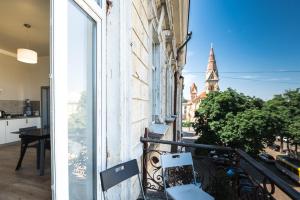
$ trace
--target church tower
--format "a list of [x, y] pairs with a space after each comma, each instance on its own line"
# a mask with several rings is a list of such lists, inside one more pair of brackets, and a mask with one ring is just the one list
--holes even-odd
[[218, 71], [215, 58], [214, 51], [212, 45], [211, 46], [209, 57], [206, 74], [205, 89], [207, 94], [212, 91], [219, 91], [219, 86], [218, 81], [219, 83], [219, 78]]
[[195, 83], [193, 83], [190, 88], [190, 92], [191, 100], [194, 100], [197, 96], [198, 90], [197, 92], [197, 87]]

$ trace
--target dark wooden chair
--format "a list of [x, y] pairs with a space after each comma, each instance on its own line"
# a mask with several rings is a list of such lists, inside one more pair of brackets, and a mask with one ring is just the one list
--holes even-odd
[[115, 166], [104, 171], [100, 172], [101, 185], [103, 193], [104, 193], [104, 199], [107, 199], [107, 190], [120, 183], [136, 175], [138, 176], [138, 178], [143, 198], [144, 199], [146, 199], [144, 193], [141, 181], [139, 174], [139, 170], [138, 166], [137, 161], [136, 159], [129, 161]]
[[[20, 169], [24, 156], [26, 152], [27, 148], [32, 147], [36, 148], [37, 146], [37, 140], [32, 138], [25, 137], [21, 135], [20, 134], [21, 144], [21, 148], [20, 155], [17, 166], [16, 167], [16, 171]], [[22, 128], [19, 129], [20, 133], [21, 132], [30, 130], [38, 128], [35, 126], [32, 127]], [[38, 148], [37, 149], [37, 155], [39, 155]], [[38, 162], [37, 163], [38, 165]]]
[[[37, 167], [37, 169], [40, 169], [40, 162], [39, 157], [40, 159], [40, 153], [39, 142], [37, 138], [29, 137], [22, 135], [20, 135], [21, 143], [21, 148], [20, 155], [15, 171], [19, 170], [22, 164], [23, 159], [25, 155], [27, 148], [36, 148], [37, 157], [36, 161]], [[31, 127], [21, 128], [18, 130], [21, 132], [25, 132], [31, 130], [37, 129], [36, 125]], [[45, 143], [45, 149], [50, 149], [50, 140], [47, 139]], [[44, 156], [45, 158], [45, 155]]]

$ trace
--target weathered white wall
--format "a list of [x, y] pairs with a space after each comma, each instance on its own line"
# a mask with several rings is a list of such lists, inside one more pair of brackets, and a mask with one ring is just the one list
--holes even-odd
[[[131, 118], [131, 135], [130, 144], [132, 156], [134, 158], [141, 159], [142, 155], [142, 144], [140, 141], [140, 137], [144, 135], [145, 128], [149, 128], [152, 122], [152, 94], [152, 69], [152, 49], [153, 37], [152, 20], [150, 15], [152, 7], [150, 1], [132, 0], [131, 16], [132, 18], [131, 28], [132, 54], [132, 65], [131, 88], [132, 95]], [[160, 45], [160, 76], [159, 80], [160, 88], [159, 102], [160, 104], [159, 109], [160, 118], [164, 121], [168, 114], [166, 105], [171, 106], [167, 99], [166, 63], [168, 59], [166, 56], [165, 45], [161, 35], [159, 35]], [[167, 140], [172, 140], [173, 129], [172, 124], [168, 124], [169, 126], [168, 130], [162, 139]], [[138, 194], [139, 190], [132, 190], [131, 197], [130, 199], [135, 199]], [[132, 188], [138, 188], [138, 183], [136, 179], [132, 183]], [[170, 146], [161, 146], [157, 148], [166, 150], [170, 150]]]
[[131, 125], [132, 129], [131, 138], [131, 146], [132, 152], [134, 152], [133, 156], [140, 157], [142, 154], [142, 145], [139, 140], [140, 136], [143, 136], [146, 127], [148, 127], [150, 122], [149, 116], [149, 112], [151, 112], [150, 96], [151, 84], [151, 53], [150, 55], [151, 47], [150, 28], [147, 15], [147, 10], [148, 9], [147, 1], [133, 0], [132, 3], [131, 15], [132, 19], [131, 27], [132, 47], [132, 71], [131, 80], [132, 100]]
[[[151, 48], [150, 44], [151, 41], [150, 28], [148, 20], [147, 13], [148, 8], [147, 1], [133, 0], [131, 8], [131, 32], [132, 50], [132, 54], [131, 59], [132, 59], [131, 82], [131, 102], [132, 106], [131, 115], [131, 131], [130, 146], [132, 157], [136, 158], [140, 161], [139, 165], [141, 166], [142, 149], [142, 144], [139, 140], [140, 137], [143, 136], [146, 127], [149, 127], [151, 113], [151, 100], [150, 96], [151, 92]], [[132, 190], [131, 189], [131, 194], [130, 199], [136, 199], [139, 192], [138, 188], [139, 188], [137, 179], [133, 179], [131, 183], [131, 188], [137, 188]]]
[[1, 54], [0, 55], [0, 100], [23, 100], [27, 99], [36, 100], [40, 100], [40, 86], [49, 86], [49, 72], [50, 68], [49, 63], [49, 57], [47, 56], [38, 58], [38, 63], [33, 65], [20, 62], [16, 60], [16, 58]]
[[[144, 136], [145, 128], [149, 128], [152, 123], [152, 59], [153, 23], [156, 30], [160, 16], [153, 16], [152, 8], [152, 1], [142, 0], [132, 0], [130, 1], [114, 0], [110, 12], [107, 16], [107, 87], [107, 139], [107, 168], [132, 159], [137, 159], [142, 172], [142, 157], [143, 147], [139, 137]], [[161, 44], [160, 61], [160, 76], [159, 81], [160, 89], [159, 102], [160, 116], [163, 123], [170, 114], [174, 114], [168, 95], [167, 83], [174, 84], [174, 80], [167, 82], [167, 66], [170, 65], [169, 61], [170, 49], [166, 50], [164, 38], [161, 31], [158, 36]], [[110, 199], [136, 199], [140, 192], [137, 179], [133, 178], [110, 190], [108, 195]], [[173, 140], [173, 123], [168, 123], [169, 129], [161, 139], [168, 140]], [[156, 147], [165, 150], [170, 150], [170, 145], [164, 146], [161, 145]], [[174, 75], [173, 67], [170, 75]], [[175, 88], [174, 85], [169, 88]]]
[[[111, 167], [118, 164], [122, 162], [121, 153], [121, 142], [122, 138], [120, 133], [121, 127], [120, 108], [121, 110], [120, 103], [121, 100], [120, 95], [120, 43], [120, 0], [115, 0], [113, 6], [110, 12], [107, 16], [107, 49], [106, 53], [107, 67], [107, 126], [107, 135], [106, 142], [107, 146], [106, 159], [107, 168]], [[121, 187], [120, 185], [110, 189], [108, 192], [109, 199], [121, 199]]]

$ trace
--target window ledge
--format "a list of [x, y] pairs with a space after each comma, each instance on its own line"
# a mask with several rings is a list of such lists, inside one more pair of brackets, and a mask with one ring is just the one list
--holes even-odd
[[178, 116], [179, 115], [171, 115], [172, 118], [176, 119]]
[[171, 117], [166, 117], [165, 120], [166, 123], [173, 123], [176, 119], [177, 118]]
[[154, 138], [162, 138], [167, 132], [169, 128], [169, 126], [164, 124], [151, 124], [149, 128], [149, 137]]

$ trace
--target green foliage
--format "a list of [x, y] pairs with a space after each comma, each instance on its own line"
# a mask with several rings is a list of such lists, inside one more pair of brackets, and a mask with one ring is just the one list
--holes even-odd
[[293, 139], [293, 143], [296, 144], [300, 144], [300, 116], [296, 116], [298, 117], [295, 117], [289, 125], [288, 129], [291, 134], [291, 138]]
[[224, 144], [220, 137], [223, 131], [223, 127], [225, 127], [227, 123], [228, 119], [231, 119], [239, 113], [244, 111], [248, 109], [259, 109], [263, 107], [263, 102], [261, 99], [249, 97], [241, 93], [238, 93], [234, 90], [230, 88], [223, 92], [215, 92], [208, 94], [208, 97], [204, 100], [203, 100], [195, 114], [195, 122], [193, 126], [195, 130], [200, 136], [197, 142], [199, 143], [214, 144]]
[[74, 113], [72, 113], [69, 117], [68, 124], [70, 131], [71, 134], [75, 134], [85, 129], [87, 125], [86, 126], [87, 120], [86, 122], [87, 115], [87, 111], [86, 92], [84, 92], [82, 93], [77, 105], [76, 104], [76, 109]]
[[230, 146], [236, 148], [240, 148], [253, 155], [255, 155], [261, 151], [266, 144], [274, 141], [276, 135], [287, 136], [295, 139], [293, 141], [299, 141], [300, 111], [300, 94], [299, 89], [287, 91], [281, 95], [276, 95], [273, 99], [266, 102], [258, 98], [250, 97], [229, 88], [223, 92], [214, 92], [209, 94], [207, 98], [203, 100], [195, 114], [195, 122], [193, 125], [194, 129], [199, 136], [200, 136], [196, 143], [215, 144]]
[[274, 98], [266, 102], [265, 107], [265, 109], [270, 111], [272, 114], [277, 116], [277, 120], [281, 121], [280, 122], [280, 126], [274, 134], [282, 136], [286, 136], [293, 139], [294, 143], [298, 143], [299, 145], [300, 117], [300, 90], [299, 88], [295, 90], [289, 90], [287, 91], [283, 94], [274, 96]]
[[263, 149], [266, 144], [275, 139], [273, 133], [276, 129], [276, 125], [275, 120], [272, 115], [268, 112], [263, 110], [257, 109], [250, 109], [239, 113], [235, 116], [231, 116], [231, 117], [227, 119], [226, 124], [222, 129], [220, 133], [220, 137], [222, 142], [231, 147], [244, 149], [247, 152], [252, 155], [256, 155]]
[[191, 127], [192, 126], [192, 122], [188, 121], [183, 121], [182, 123], [182, 127]]

